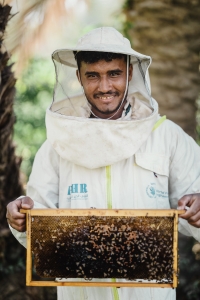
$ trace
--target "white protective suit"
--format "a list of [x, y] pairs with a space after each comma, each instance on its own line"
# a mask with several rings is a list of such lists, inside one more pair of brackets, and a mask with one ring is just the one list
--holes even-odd
[[[98, 28], [81, 38], [75, 48], [66, 50], [57, 50], [53, 55], [57, 76], [57, 84], [55, 88], [54, 100], [46, 114], [47, 140], [37, 153], [26, 192], [35, 202], [35, 208], [43, 207], [58, 208], [87, 208], [94, 207], [98, 208], [139, 209], [162, 209], [177, 208], [177, 202], [183, 195], [200, 192], [200, 150], [196, 143], [177, 125], [159, 116], [157, 103], [151, 96], [148, 69], [152, 58], [138, 53], [131, 49], [130, 42], [113, 28]], [[106, 120], [90, 118], [90, 107], [87, 103], [75, 78], [74, 74], [77, 67], [71, 50], [102, 51], [129, 54], [133, 65], [133, 77], [129, 85], [128, 102], [124, 109], [131, 105], [129, 113], [124, 112], [119, 120]], [[170, 300], [175, 299], [175, 290], [164, 288], [104, 288], [58, 287], [58, 300], [79, 300], [83, 299], [94, 300], [151, 300]], [[180, 220], [179, 230], [186, 235], [193, 235], [196, 240], [200, 241], [200, 231], [187, 223], [185, 220]], [[25, 234], [12, 230], [15, 236], [25, 246]], [[138, 95], [142, 97], [142, 101], [137, 99]]]

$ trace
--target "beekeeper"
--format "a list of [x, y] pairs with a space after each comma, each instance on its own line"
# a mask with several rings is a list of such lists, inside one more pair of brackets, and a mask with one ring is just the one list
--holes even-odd
[[[47, 139], [36, 154], [32, 172], [27, 187], [27, 197], [21, 197], [8, 204], [7, 219], [15, 236], [25, 247], [26, 243], [25, 224], [25, 215], [19, 212], [19, 208], [82, 208], [149, 209], [189, 208], [180, 218], [179, 230], [186, 235], [191, 235], [200, 242], [200, 173], [200, 150], [197, 144], [179, 126], [159, 115], [157, 102], [152, 98], [148, 70], [151, 63], [151, 57], [136, 52], [132, 49], [129, 41], [113, 28], [104, 27], [95, 29], [82, 37], [74, 48], [58, 50], [53, 53], [57, 81], [55, 87], [53, 101], [46, 114]], [[175, 290], [171, 289], [151, 288], [117, 288], [58, 287], [58, 299], [71, 299], [106, 300], [115, 299], [125, 300], [138, 299], [142, 300], [155, 299], [175, 299]]]

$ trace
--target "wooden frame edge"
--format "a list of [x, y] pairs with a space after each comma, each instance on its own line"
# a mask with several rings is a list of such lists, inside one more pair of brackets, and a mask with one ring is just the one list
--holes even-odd
[[132, 282], [107, 282], [109, 281], [101, 282], [95, 282], [67, 281], [31, 281], [29, 284], [29, 286], [76, 286], [95, 287], [145, 287], [152, 288], [150, 287], [169, 288], [173, 288], [173, 284], [171, 283], [152, 283]]
[[178, 259], [177, 255], [178, 249], [178, 214], [175, 214], [174, 217], [174, 226], [173, 243], [173, 288], [176, 288], [178, 284], [178, 276], [177, 278], [178, 270]]
[[35, 209], [27, 210], [21, 209], [20, 212], [23, 213], [29, 214], [32, 216], [116, 216], [121, 217], [119, 216], [125, 217], [127, 216], [132, 217], [136, 216], [147, 217], [154, 217], [158, 216], [162, 217], [173, 217], [175, 213], [176, 215], [185, 213], [185, 210], [165, 209], [166, 210], [152, 209], [99, 209], [51, 209], [47, 208], [49, 209]]
[[30, 209], [28, 213], [27, 211], [26, 222], [26, 226], [27, 242], [26, 259], [26, 285], [29, 286], [32, 281], [32, 257], [31, 240], [31, 224], [30, 220], [31, 216], [30, 213]]

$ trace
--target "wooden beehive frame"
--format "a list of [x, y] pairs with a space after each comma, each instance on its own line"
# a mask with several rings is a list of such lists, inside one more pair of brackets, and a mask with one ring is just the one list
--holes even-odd
[[[96, 286], [103, 287], [167, 287], [167, 288], [171, 287], [176, 288], [178, 283], [177, 277], [178, 269], [178, 254], [177, 256], [178, 248], [178, 215], [184, 213], [184, 211], [169, 209], [171, 210], [137, 210], [131, 209], [127, 210], [121, 209], [118, 210], [110, 209], [47, 209], [34, 209], [30, 210], [21, 210], [22, 213], [26, 213], [27, 244], [26, 274], [26, 285], [29, 286], [88, 286], [92, 287]], [[117, 282], [113, 280], [104, 282], [86, 281], [55, 281], [36, 281], [32, 280], [32, 260], [31, 237], [31, 218], [34, 216], [83, 216], [118, 217], [174, 217], [173, 238], [173, 282], [171, 283], [139, 282], [135, 281]]]

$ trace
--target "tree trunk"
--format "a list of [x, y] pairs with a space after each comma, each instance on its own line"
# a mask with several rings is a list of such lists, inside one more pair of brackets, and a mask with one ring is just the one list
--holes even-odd
[[[9, 54], [5, 51], [3, 51], [3, 46], [0, 49], [0, 74], [1, 78], [0, 83], [0, 143], [1, 147], [0, 156], [0, 237], [1, 241], [0, 245], [0, 254], [1, 264], [6, 264], [6, 257], [5, 252], [7, 244], [7, 240], [11, 236], [6, 220], [5, 216], [6, 212], [6, 205], [12, 200], [18, 197], [22, 192], [22, 186], [20, 183], [19, 169], [21, 161], [21, 159], [15, 156], [15, 148], [12, 143], [13, 125], [15, 121], [13, 110], [13, 104], [15, 92], [15, 79], [13, 74], [11, 70], [12, 65], [8, 66]], [[0, 5], [0, 44], [2, 45], [5, 27], [9, 18], [10, 10], [9, 6], [4, 6]]]
[[25, 287], [25, 250], [12, 235], [8, 227], [6, 219], [6, 207], [8, 203], [23, 194], [22, 184], [20, 182], [20, 170], [21, 158], [15, 156], [15, 148], [12, 141], [13, 133], [13, 127], [15, 120], [13, 109], [15, 90], [15, 80], [14, 75], [11, 70], [12, 66], [8, 64], [9, 59], [9, 55], [2, 46], [4, 32], [8, 21], [11, 16], [10, 14], [11, 6], [0, 4], [0, 86], [0, 299], [14, 300], [29, 299], [45, 300], [48, 299], [56, 299], [56, 288], [49, 288]]
[[200, 24], [199, 20], [200, 12], [200, 0], [163, 0], [159, 1], [143, 0], [126, 0], [124, 7], [126, 18], [124, 25], [125, 32], [132, 42], [135, 50], [151, 56], [153, 60], [150, 70], [150, 76], [152, 87], [152, 95], [158, 101], [161, 115], [165, 114], [167, 117], [179, 125], [189, 134], [195, 138], [196, 118], [196, 101], [199, 95], [200, 89], [199, 78], [199, 62], [200, 40]]

